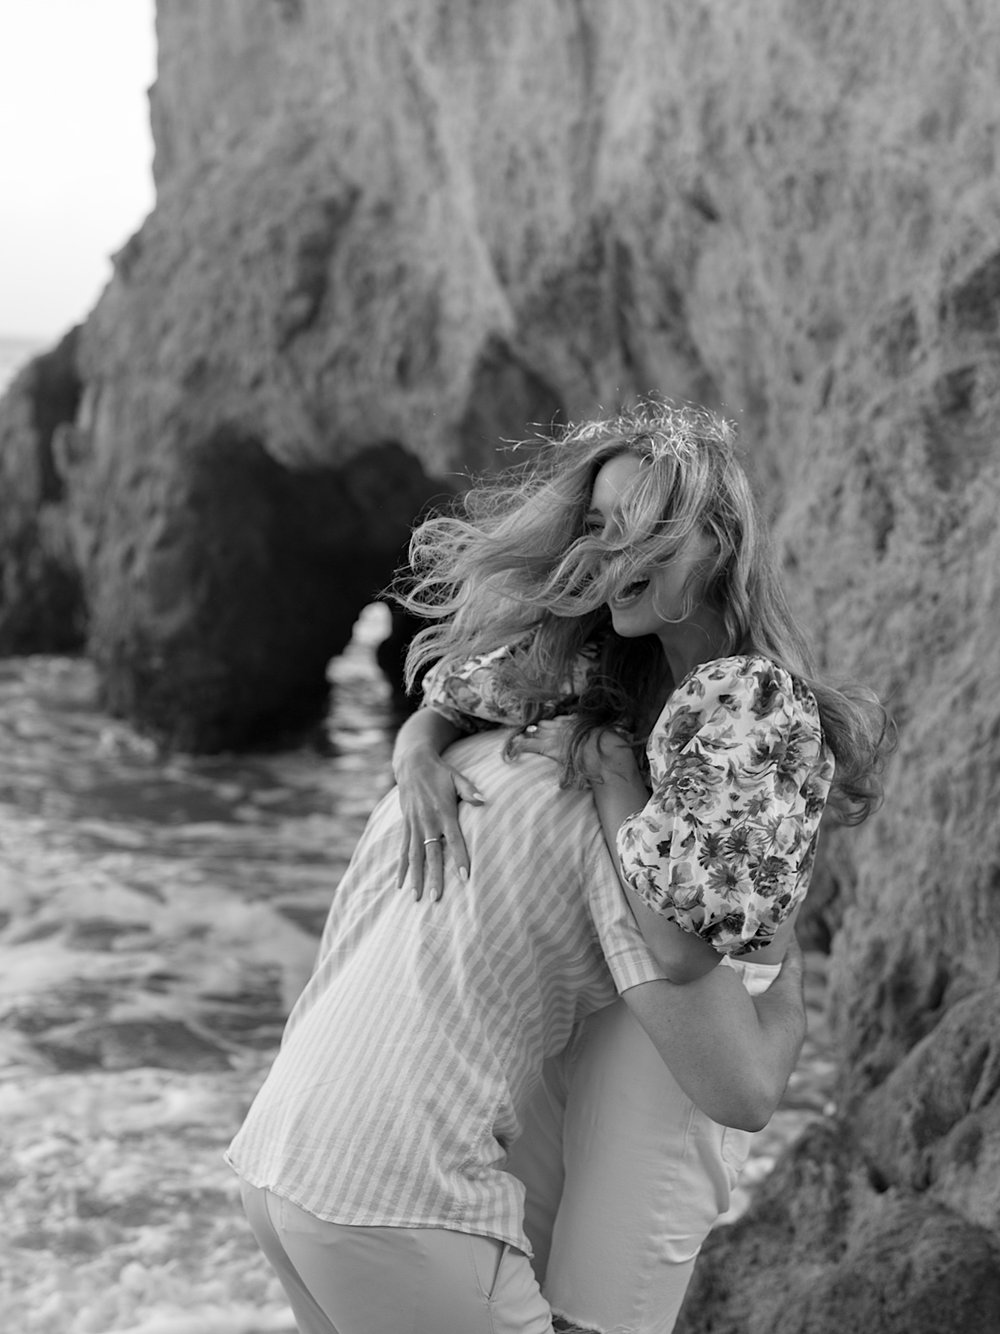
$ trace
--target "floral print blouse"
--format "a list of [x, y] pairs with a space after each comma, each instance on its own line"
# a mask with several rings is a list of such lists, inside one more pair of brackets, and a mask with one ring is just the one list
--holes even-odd
[[[616, 837], [622, 877], [648, 906], [729, 956], [743, 956], [769, 944], [783, 921], [806, 894], [814, 860], [820, 821], [833, 777], [834, 759], [823, 737], [816, 702], [810, 691], [783, 668], [762, 656], [735, 656], [702, 664], [676, 686], [646, 743], [652, 790], [648, 804], [623, 822]], [[510, 650], [501, 649], [455, 667], [433, 669], [424, 682], [424, 702], [467, 732], [485, 724], [519, 725], [523, 718], [516, 698], [503, 687], [501, 667]], [[566, 704], [574, 692], [568, 683]]]
[[[490, 724], [520, 727], [526, 719], [522, 700], [506, 681], [503, 669], [505, 663], [514, 658], [523, 639], [517, 645], [505, 646], [455, 665], [446, 666], [441, 661], [429, 671], [423, 682], [423, 702], [446, 718], [462, 731], [470, 733]], [[592, 666], [592, 658], [580, 654], [572, 679], [566, 682], [564, 693], [553, 698], [550, 705], [541, 709], [542, 717], [570, 712]]]

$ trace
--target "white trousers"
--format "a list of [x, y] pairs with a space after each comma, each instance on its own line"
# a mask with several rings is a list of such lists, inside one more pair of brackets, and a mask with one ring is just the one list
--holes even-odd
[[[683, 1092], [622, 1000], [581, 1023], [567, 1051], [546, 1063], [545, 1074], [528, 1108], [523, 1133], [509, 1154], [507, 1166], [526, 1187], [525, 1224], [535, 1259], [490, 1238], [433, 1228], [353, 1227], [324, 1222], [267, 1191], [243, 1184], [243, 1204], [259, 1245], [282, 1281], [303, 1334], [551, 1334], [553, 1314], [600, 1334], [670, 1334], [704, 1237], [729, 1206], [731, 1191], [748, 1153], [751, 1135], [713, 1123]], [[736, 964], [751, 994], [767, 989], [777, 967]]]
[[[530, 1105], [523, 1134], [510, 1151], [507, 1166], [526, 1186], [526, 1230], [534, 1250], [534, 1268], [553, 1312], [601, 1334], [670, 1334], [703, 1242], [715, 1222], [729, 1209], [731, 1193], [749, 1150], [752, 1135], [712, 1122], [681, 1090], [639, 1024], [621, 1000], [584, 1021], [565, 1053], [547, 1063], [544, 1078]], [[735, 964], [751, 994], [765, 990], [778, 972], [775, 965]]]
[[529, 1261], [522, 1252], [491, 1238], [442, 1229], [336, 1225], [319, 1219], [269, 1191], [241, 1183], [244, 1211], [262, 1251], [282, 1282], [301, 1334], [552, 1334], [551, 1313], [540, 1292]]

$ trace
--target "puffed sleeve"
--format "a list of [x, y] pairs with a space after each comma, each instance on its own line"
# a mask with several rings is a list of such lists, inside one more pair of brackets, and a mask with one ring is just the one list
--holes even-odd
[[505, 683], [503, 667], [511, 658], [513, 650], [509, 645], [455, 664], [443, 659], [434, 665], [423, 680], [423, 702], [468, 734], [490, 724], [517, 726], [522, 722], [523, 707], [521, 702]]
[[710, 663], [690, 674], [671, 698], [650, 740], [648, 749], [653, 790], [648, 805], [624, 822], [617, 836], [623, 877], [647, 905], [708, 942], [721, 953], [740, 956], [766, 946], [808, 889], [821, 817], [833, 775], [833, 757], [822, 736], [817, 707], [811, 692], [781, 667], [760, 657], [737, 657]]
[[[468, 734], [491, 725], [519, 727], [527, 717], [524, 701], [512, 685], [506, 668], [529, 643], [530, 639], [526, 638], [517, 642], [457, 663], [442, 659], [430, 669], [423, 681], [423, 702]], [[594, 665], [595, 657], [592, 651], [585, 649], [577, 658], [569, 678], [541, 709], [541, 716], [553, 716], [572, 708]]]

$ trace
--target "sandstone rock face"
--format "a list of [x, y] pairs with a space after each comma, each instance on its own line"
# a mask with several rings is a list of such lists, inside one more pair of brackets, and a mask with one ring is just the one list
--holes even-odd
[[[61, 510], [86, 592], [91, 641], [112, 705], [161, 735], [194, 748], [239, 743], [318, 707], [324, 657], [343, 643], [356, 611], [389, 576], [411, 515], [458, 470], [490, 468], [505, 457], [497, 442], [653, 389], [722, 407], [741, 424], [800, 610], [832, 675], [866, 680], [889, 700], [900, 728], [883, 810], [861, 831], [828, 831], [823, 876], [834, 889], [834, 1022], [844, 1047], [841, 1113], [767, 1193], [766, 1209], [714, 1245], [685, 1313], [688, 1329], [821, 1329], [817, 1293], [840, 1295], [866, 1331], [926, 1328], [920, 1310], [962, 1312], [936, 1329], [981, 1329], [999, 1232], [995, 1196], [973, 1178], [998, 1160], [997, 1089], [981, 1017], [995, 1011], [1000, 970], [1000, 702], [997, 615], [1000, 568], [1000, 178], [997, 171], [1000, 8], [973, 0], [735, 0], [731, 3], [403, 0], [347, 7], [329, 0], [248, 0], [226, 6], [159, 0], [160, 70], [152, 98], [158, 202], [80, 338], [81, 408], [57, 434]], [[719, 1257], [797, 1285], [793, 1314], [752, 1325], [760, 1285], [739, 1290], [723, 1322]], [[831, 1233], [814, 1289], [784, 1262], [793, 1229], [818, 1209]], [[912, 1111], [898, 1141], [890, 1128], [898, 1092]], [[956, 1072], [945, 1106], [934, 1087], [951, 1058]], [[929, 1260], [935, 1248], [966, 1259], [945, 1269]], [[893, 1249], [891, 1301], [880, 1266]]]
[[76, 366], [77, 331], [73, 331], [48, 353], [34, 359], [10, 385], [0, 413], [0, 654], [77, 651], [85, 644], [86, 612], [78, 564], [67, 531], [64, 509], [65, 487], [55, 461], [54, 441], [60, 427], [75, 420], [82, 388]]
[[988, 1334], [996, 1330], [1000, 1301], [1000, 1250], [995, 1233], [917, 1193], [872, 1184], [850, 1138], [835, 1127], [818, 1124], [804, 1134], [762, 1186], [749, 1212], [730, 1228], [720, 1229], [707, 1240], [674, 1332], [680, 1334], [842, 1334], [846, 1331], [877, 1331], [881, 1334], [938, 1334], [963, 1331]]

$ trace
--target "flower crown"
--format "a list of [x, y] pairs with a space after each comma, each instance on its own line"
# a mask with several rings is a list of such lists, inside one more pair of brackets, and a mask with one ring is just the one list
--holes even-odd
[[735, 427], [726, 419], [703, 408], [691, 406], [674, 407], [658, 405], [643, 405], [642, 415], [648, 420], [638, 422], [634, 437], [635, 443], [647, 443], [652, 462], [659, 462], [665, 459], [690, 464], [706, 446], [714, 446], [732, 454], [735, 444]]

